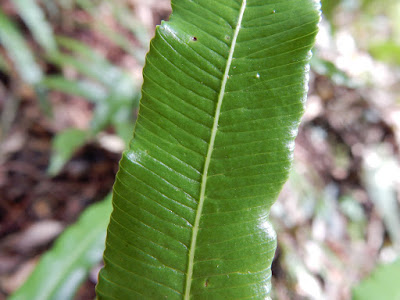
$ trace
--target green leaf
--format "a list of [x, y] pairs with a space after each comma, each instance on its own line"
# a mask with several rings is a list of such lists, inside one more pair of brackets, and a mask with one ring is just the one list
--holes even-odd
[[50, 159], [50, 164], [48, 169], [48, 173], [53, 176], [59, 173], [67, 161], [71, 158], [78, 148], [82, 146], [86, 142], [88, 138], [88, 132], [82, 130], [76, 129], [69, 129], [57, 134], [52, 143], [52, 155]]
[[[125, 1], [121, 1], [105, 0], [111, 4], [112, 9], [114, 18], [117, 20], [122, 27], [128, 29], [135, 37], [140, 43], [142, 47], [147, 47], [149, 41], [151, 37], [143, 24], [132, 15], [129, 8], [129, 4]], [[135, 54], [134, 57], [138, 57]]]
[[45, 52], [51, 53], [58, 50], [55, 42], [51, 25], [48, 23], [42, 10], [35, 0], [13, 0], [22, 18], [29, 28], [33, 35], [34, 39], [47, 51]]
[[[60, 52], [50, 56], [50, 60], [57, 65], [73, 67], [82, 74], [91, 78], [97, 81], [105, 87], [105, 98], [98, 98], [90, 128], [93, 136], [107, 126], [111, 124], [115, 126], [120, 123], [124, 123], [127, 121], [133, 122], [134, 118], [133, 113], [138, 104], [139, 92], [135, 82], [129, 74], [124, 70], [112, 64], [99, 54], [84, 44], [78, 41], [64, 37], [58, 37], [57, 40], [61, 46], [74, 53], [71, 55]], [[88, 86], [84, 87], [80, 84], [71, 82], [51, 79], [47, 78], [43, 84], [70, 91], [74, 89], [72, 85], [76, 86], [75, 91], [90, 99], [94, 99], [92, 89], [88, 90]], [[127, 134], [124, 132], [122, 138], [126, 139]]]
[[382, 265], [377, 268], [372, 274], [353, 290], [353, 300], [374, 300], [378, 299], [393, 300], [400, 300], [400, 285], [398, 284], [400, 276], [400, 259], [395, 260], [397, 261], [387, 265]]
[[349, 77], [346, 73], [337, 68], [335, 64], [330, 61], [323, 59], [319, 57], [314, 52], [314, 54], [310, 62], [311, 69], [317, 73], [321, 75], [329, 77], [335, 84], [340, 85], [346, 86], [351, 88], [355, 88], [355, 83]]
[[100, 261], [104, 246], [106, 232], [106, 228], [111, 210], [111, 197], [109, 196], [101, 202], [90, 206], [82, 215], [77, 223], [67, 229], [57, 240], [52, 249], [43, 256], [34, 271], [22, 287], [11, 296], [8, 300], [67, 300], [72, 299], [77, 290], [81, 284], [86, 278], [90, 269]]
[[8, 63], [4, 56], [1, 53], [0, 55], [0, 71], [4, 72], [5, 73], [9, 72], [9, 70], [10, 68]]
[[35, 61], [34, 57], [29, 47], [26, 43], [23, 37], [15, 25], [3, 12], [0, 7], [0, 43], [6, 50], [8, 55], [11, 59], [15, 65], [18, 72], [23, 80], [31, 84], [36, 84], [41, 80], [42, 76], [42, 72], [40, 68]]
[[375, 206], [378, 212], [382, 218], [390, 238], [395, 247], [400, 248], [400, 208], [397, 196], [397, 184], [396, 179], [400, 177], [400, 167], [397, 159], [394, 154], [391, 153], [391, 149], [387, 145], [383, 144], [382, 145], [370, 147], [371, 148], [365, 150], [366, 155], [363, 164], [363, 174], [362, 179], [368, 193], [369, 197]]
[[81, 73], [87, 76], [97, 80], [101, 83], [110, 88], [114, 87], [120, 78], [127, 74], [120, 68], [113, 65], [101, 55], [85, 44], [77, 40], [65, 37], [58, 36], [57, 41], [59, 45], [74, 53], [70, 55], [61, 52], [53, 54], [49, 59], [54, 63], [61, 66], [72, 66]]
[[[133, 84], [131, 76], [121, 76], [115, 83], [113, 87], [109, 89], [109, 94], [105, 102], [96, 106], [91, 124], [91, 130], [96, 133], [100, 131], [110, 123], [114, 125], [128, 121], [132, 122], [134, 121], [133, 112], [134, 108], [138, 106], [138, 92]], [[125, 134], [123, 137], [125, 141]], [[130, 134], [129, 140], [132, 135]]]
[[381, 42], [375, 42], [369, 47], [369, 51], [373, 57], [379, 60], [392, 64], [400, 65], [400, 43], [396, 43], [395, 41], [391, 40], [387, 41]]
[[105, 89], [101, 85], [91, 82], [87, 80], [81, 80], [77, 81], [73, 80], [69, 80], [62, 76], [54, 75], [52, 76], [47, 76], [39, 83], [43, 86], [49, 89], [56, 90], [69, 94], [74, 95], [80, 96], [93, 102], [97, 103], [104, 102], [107, 97], [107, 93]]
[[338, 6], [340, 6], [342, 1], [340, 0], [321, 0], [322, 10], [324, 17], [329, 21], [331, 25], [333, 30], [337, 29], [336, 28], [336, 25], [334, 21], [335, 12]]
[[99, 32], [119, 47], [128, 53], [137, 60], [140, 64], [144, 63], [145, 54], [144, 50], [134, 46], [132, 42], [125, 36], [117, 31], [112, 29], [106, 25], [99, 23], [101, 24], [97, 24]]
[[269, 299], [270, 289], [271, 265], [276, 245], [276, 236], [268, 218], [270, 209], [288, 176], [293, 154], [294, 141], [306, 98], [308, 65], [319, 19], [319, 4], [313, 0], [266, 1], [262, 0], [228, 0], [214, 1], [174, 0], [172, 4], [173, 12], [169, 22], [164, 22], [158, 27], [147, 56], [139, 115], [130, 149], [124, 153], [114, 187], [112, 217], [109, 225], [104, 259], [106, 267], [101, 271], [97, 288], [98, 299]]

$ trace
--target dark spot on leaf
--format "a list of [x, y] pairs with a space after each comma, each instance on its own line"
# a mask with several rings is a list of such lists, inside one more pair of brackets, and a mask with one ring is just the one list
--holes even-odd
[[209, 281], [208, 283], [208, 279], [207, 279], [204, 284], [205, 287], [208, 287]]
[[198, 40], [197, 37], [193, 36], [195, 37], [192, 37], [193, 42], [194, 41], [197, 41]]

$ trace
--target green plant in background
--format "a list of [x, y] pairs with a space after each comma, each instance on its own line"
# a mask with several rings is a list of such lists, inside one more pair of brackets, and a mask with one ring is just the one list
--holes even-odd
[[77, 223], [69, 227], [57, 240], [52, 249], [43, 256], [32, 274], [20, 289], [9, 298], [9, 300], [41, 300], [60, 299], [64, 300], [73, 299], [78, 287], [85, 281], [91, 268], [97, 264], [101, 258], [104, 247], [105, 235], [105, 231], [108, 223], [111, 210], [111, 196], [107, 196], [102, 202], [94, 204], [83, 213]]
[[[54, 22], [46, 19], [46, 15], [56, 18], [76, 4], [86, 10], [90, 1], [42, 1], [39, 6], [39, 2], [32, 0], [14, 0], [13, 5], [30, 32], [23, 32], [15, 19], [7, 15], [0, 5], [0, 45], [5, 51], [0, 53], [0, 71], [11, 78], [11, 87], [3, 108], [1, 119], [0, 142], [6, 137], [18, 109], [20, 97], [16, 90], [20, 86], [25, 85], [32, 89], [46, 111], [52, 111], [48, 99], [50, 91], [59, 91], [69, 95], [77, 95], [94, 104], [94, 114], [89, 129], [85, 130], [70, 128], [56, 134], [53, 141], [53, 153], [48, 171], [50, 175], [57, 175], [76, 150], [87, 142], [95, 139], [97, 134], [112, 126], [118, 136], [127, 143], [131, 138], [134, 120], [139, 97], [139, 82], [135, 82], [127, 71], [111, 62], [87, 45], [75, 39], [55, 35], [52, 27]], [[100, 261], [103, 250], [106, 230], [111, 208], [110, 201], [106, 199], [100, 204], [89, 207], [78, 222], [61, 235], [53, 247], [40, 261], [34, 272], [21, 288], [10, 299], [35, 299], [39, 300], [54, 299], [72, 299], [80, 285], [85, 280], [90, 269]], [[129, 51], [139, 62], [143, 62], [144, 52], [148, 38], [141, 26], [137, 26], [132, 16], [127, 20], [128, 11], [125, 0], [117, 3], [112, 2], [116, 17], [122, 27], [134, 32], [140, 43], [133, 46], [130, 40], [111, 29], [103, 34], [114, 39], [118, 37]], [[58, 67], [61, 72], [49, 75], [43, 67], [50, 63]], [[61, 70], [68, 69], [75, 69], [78, 78], [68, 78]], [[34, 40], [43, 51], [35, 52], [27, 36], [31, 33]], [[90, 13], [95, 20], [99, 18], [97, 9], [91, 9]], [[48, 274], [58, 274], [49, 280]]]
[[1, 44], [7, 51], [11, 59], [14, 63], [17, 70], [22, 80], [30, 84], [37, 84], [42, 78], [42, 72], [40, 68], [37, 64], [35, 60], [33, 55], [16, 25], [0, 10], [0, 38]]
[[[357, 1], [341, 0], [322, 0], [322, 8], [324, 16], [331, 26], [333, 33], [335, 33], [337, 28], [335, 17], [339, 8], [351, 11], [362, 11], [362, 14], [357, 13], [352, 21], [354, 27], [359, 32], [351, 32], [355, 35], [369, 35], [370, 39], [364, 39], [365, 44], [359, 45], [369, 52], [374, 59], [394, 65], [400, 65], [400, 3], [396, 0], [387, 0], [383, 1], [377, 0], [361, 0]], [[384, 19], [387, 24], [384, 26], [376, 26]]]
[[57, 47], [55, 39], [54, 40], [53, 30], [51, 26], [45, 18], [44, 13], [37, 4], [35, 0], [13, 0], [13, 2], [17, 8], [21, 17], [30, 29], [32, 33], [34, 38], [38, 43], [45, 51], [45, 52], [50, 54], [57, 51]]
[[389, 264], [380, 266], [366, 279], [358, 286], [354, 288], [353, 293], [353, 300], [365, 300], [382, 299], [395, 300], [400, 299], [400, 287], [398, 281], [400, 274], [400, 261], [399, 259], [394, 262]]
[[314, 43], [319, 17], [319, 6], [314, 0], [278, 1], [243, 0], [205, 1], [174, 0], [172, 4], [173, 12], [169, 21], [158, 27], [147, 56], [139, 115], [130, 149], [123, 154], [113, 193], [113, 211], [108, 231], [104, 257], [105, 267], [100, 273], [97, 294], [99, 299], [236, 299], [240, 298], [265, 299], [269, 297], [271, 286], [271, 265], [276, 245], [275, 233], [268, 220], [269, 210], [287, 178], [292, 159], [293, 143], [304, 107], [310, 51]]
[[[72, 66], [80, 73], [89, 79], [83, 80], [70, 80], [64, 77], [58, 75], [52, 76], [47, 76], [40, 84], [47, 88], [62, 91], [69, 94], [73, 94], [85, 97], [89, 101], [95, 104], [94, 114], [89, 131], [79, 131], [75, 129], [69, 129], [58, 134], [54, 141], [54, 154], [50, 162], [49, 171], [50, 175], [56, 175], [61, 169], [64, 164], [69, 160], [76, 149], [84, 144], [88, 139], [92, 139], [100, 132], [110, 125], [114, 127], [117, 133], [126, 143], [130, 140], [132, 128], [134, 108], [137, 106], [139, 93], [133, 82], [131, 77], [124, 71], [110, 63], [100, 55], [96, 53], [84, 44], [75, 40], [64, 37], [58, 37], [57, 40], [60, 46], [73, 53], [69, 54], [58, 52], [50, 57], [51, 62], [61, 67]], [[75, 139], [76, 144], [70, 142], [71, 139]]]
[[[57, 175], [65, 164], [80, 147], [87, 142], [94, 139], [98, 133], [110, 126], [114, 128], [118, 136], [128, 143], [131, 138], [134, 120], [134, 109], [138, 104], [139, 94], [139, 84], [133, 80], [127, 71], [111, 63], [101, 55], [85, 44], [74, 39], [54, 35], [52, 27], [45, 17], [45, 13], [35, 0], [14, 0], [13, 2], [22, 19], [29, 29], [38, 45], [42, 47], [45, 53], [43, 57], [34, 54], [15, 22], [4, 13], [0, 6], [0, 45], [4, 47], [9, 60], [0, 55], [0, 69], [9, 74], [14, 65], [19, 79], [14, 78], [16, 85], [27, 84], [33, 88], [45, 111], [50, 111], [51, 108], [47, 100], [49, 91], [56, 90], [72, 95], [78, 95], [93, 103], [95, 107], [93, 118], [89, 130], [67, 129], [56, 134], [53, 144], [53, 154], [48, 171], [50, 175]], [[111, 28], [103, 33], [119, 45], [124, 44], [123, 48], [135, 57], [139, 62], [143, 61], [146, 36], [139, 25], [134, 31], [142, 45], [133, 48], [128, 39]], [[2, 139], [6, 136], [9, 127], [12, 122], [20, 100], [18, 95], [12, 94], [6, 103], [2, 119]], [[77, 71], [79, 79], [70, 79], [63, 75], [46, 75], [39, 62], [43, 60], [56, 65], [61, 69], [72, 68]], [[116, 19], [126, 20], [126, 1], [119, 1], [118, 5], [114, 4]], [[98, 18], [96, 9], [90, 1], [81, 0], [76, 3], [94, 17]], [[122, 27], [132, 30], [132, 23], [119, 21]], [[49, 10], [49, 14], [54, 13], [54, 7], [45, 1], [45, 5]], [[68, 5], [64, 2], [60, 2], [65, 9]], [[9, 61], [13, 63], [11, 67]]]

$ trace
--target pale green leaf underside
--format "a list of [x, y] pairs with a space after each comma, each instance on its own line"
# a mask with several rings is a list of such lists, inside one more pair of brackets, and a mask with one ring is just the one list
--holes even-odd
[[146, 60], [142, 98], [134, 136], [129, 151], [124, 153], [114, 187], [113, 210], [106, 243], [105, 266], [101, 273], [97, 293], [99, 299], [267, 299], [270, 292], [271, 265], [276, 245], [275, 234], [268, 221], [269, 210], [287, 177], [291, 162], [294, 142], [306, 95], [308, 63], [317, 28], [319, 17], [318, 5], [312, 0], [243, 0], [176, 0], [172, 2], [173, 13], [169, 21], [158, 27]]

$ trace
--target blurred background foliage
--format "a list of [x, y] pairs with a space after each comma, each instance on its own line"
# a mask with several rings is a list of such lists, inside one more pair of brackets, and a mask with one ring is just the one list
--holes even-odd
[[[105, 232], [110, 208], [108, 193], [111, 189], [121, 152], [131, 137], [140, 96], [141, 72], [150, 39], [161, 19], [167, 19], [170, 12], [169, 0], [2, 0], [0, 7], [0, 300], [12, 294], [11, 299], [92, 299], [103, 248]], [[400, 2], [393, 0], [322, 0], [323, 18], [311, 65], [309, 100], [297, 140], [294, 167], [291, 176], [270, 215], [278, 234], [279, 245], [273, 267], [274, 299], [399, 299], [399, 288], [395, 280], [399, 278], [400, 230], [400, 160]]]

